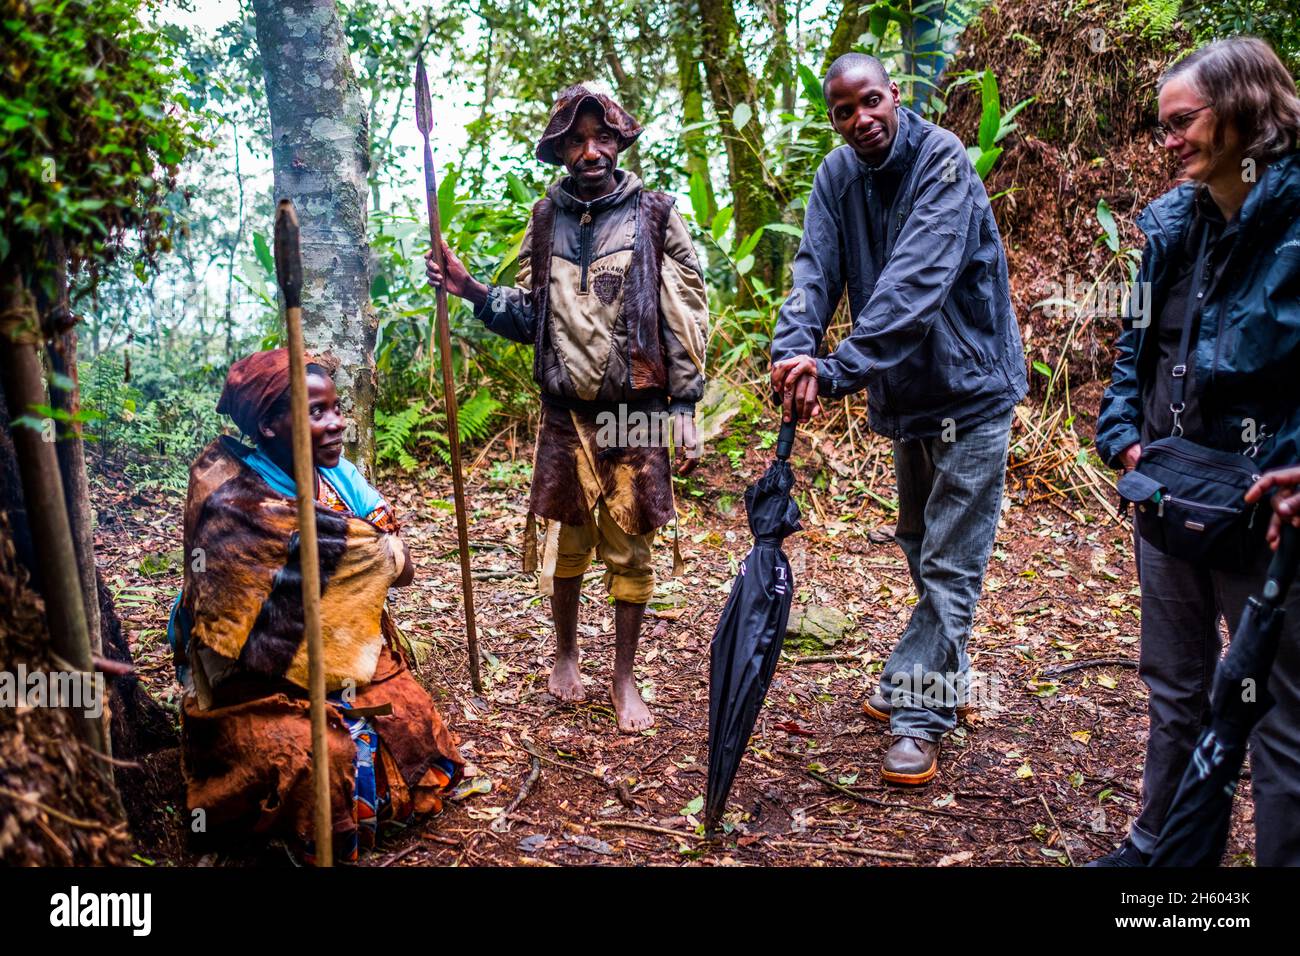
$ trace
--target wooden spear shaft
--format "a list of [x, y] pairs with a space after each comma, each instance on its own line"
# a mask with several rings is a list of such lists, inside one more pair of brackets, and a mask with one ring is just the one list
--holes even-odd
[[[481, 694], [483, 690], [480, 674], [469, 544], [458, 425], [458, 412], [452, 364], [452, 347], [449, 322], [447, 294], [444, 285], [439, 285], [436, 290], [436, 315], [439, 355], [442, 372], [452, 472], [471, 682], [474, 691]], [[423, 138], [423, 155], [427, 204], [433, 256], [444, 278], [446, 274], [443, 253], [436, 178], [429, 137], [431, 129], [431, 96], [422, 60], [417, 60], [416, 91], [417, 124]]]
[[310, 428], [301, 313], [302, 271], [299, 244], [299, 226], [292, 200], [284, 199], [279, 203], [275, 224], [275, 258], [277, 277], [284, 300], [289, 354], [293, 459], [299, 527], [299, 552], [302, 581], [303, 618], [308, 657], [314, 799], [314, 848], [317, 867], [333, 866], [332, 834], [325, 698], [324, 656], [320, 617], [321, 594], [315, 504], [315, 471]]

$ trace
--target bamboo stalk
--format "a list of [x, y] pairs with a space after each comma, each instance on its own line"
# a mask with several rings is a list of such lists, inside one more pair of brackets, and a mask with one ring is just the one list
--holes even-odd
[[302, 580], [303, 617], [308, 657], [313, 777], [313, 790], [315, 799], [313, 837], [316, 865], [330, 868], [333, 862], [328, 753], [326, 732], [324, 656], [320, 617], [321, 594], [315, 504], [315, 470], [310, 431], [305, 358], [301, 313], [302, 270], [299, 249], [299, 226], [291, 199], [279, 202], [275, 224], [275, 256], [277, 276], [284, 300], [290, 368], [290, 380], [293, 458], [299, 529], [299, 551]]

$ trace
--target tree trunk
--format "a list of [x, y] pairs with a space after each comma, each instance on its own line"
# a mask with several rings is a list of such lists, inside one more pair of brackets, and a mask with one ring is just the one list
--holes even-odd
[[[756, 98], [753, 83], [739, 44], [740, 35], [732, 0], [699, 0], [703, 63], [714, 108], [718, 115], [727, 154], [737, 240], [741, 241], [762, 226], [781, 220], [781, 207], [777, 200], [777, 184], [772, 181], [762, 161], [762, 139], [751, 124], [738, 131], [733, 124], [733, 112], [740, 103], [754, 104]], [[779, 234], [765, 233], [754, 249], [754, 265], [749, 275], [758, 278], [772, 290], [779, 289], [782, 277], [783, 249]], [[748, 285], [742, 281], [737, 303], [744, 309], [754, 303]], [[756, 114], [749, 124], [758, 123]]]
[[[89, 675], [93, 672], [91, 648], [76, 556], [51, 429], [26, 424], [10, 428], [32, 540], [39, 591], [44, 601], [52, 652], [61, 660], [60, 666]], [[38, 348], [40, 337], [35, 311], [17, 276], [12, 271], [0, 277], [0, 312], [6, 325], [0, 332], [0, 378], [3, 382], [8, 409], [16, 416], [30, 415], [32, 407], [47, 403]], [[103, 753], [107, 737], [103, 719], [84, 717], [76, 722], [87, 743]]]
[[[77, 561], [90, 644], [93, 653], [102, 655], [101, 630], [95, 566], [92, 514], [85, 458], [85, 450], [80, 423], [60, 422], [58, 426], [55, 446]], [[68, 300], [65, 248], [61, 240], [55, 239], [49, 243], [49, 261], [52, 267], [52, 299], [48, 299], [38, 286], [37, 298], [41, 327], [46, 337], [49, 368], [53, 374], [71, 382], [70, 387], [59, 387], [54, 383], [49, 390], [50, 406], [74, 417], [80, 410], [79, 382], [77, 371], [77, 335]]]
[[[904, 70], [909, 74], [927, 77], [934, 86], [918, 82], [911, 82], [911, 95], [907, 105], [918, 112], [924, 109], [935, 94], [935, 87], [939, 84], [946, 61], [942, 43], [943, 29], [949, 18], [950, 12], [946, 3], [926, 8], [922, 13], [913, 15], [902, 28], [902, 45], [904, 53]], [[930, 32], [930, 40], [917, 39]]]
[[693, 35], [681, 30], [677, 36], [677, 63], [678, 85], [682, 100], [682, 121], [684, 127], [698, 127], [681, 133], [682, 146], [685, 157], [685, 168], [688, 178], [699, 173], [705, 185], [706, 203], [706, 220], [699, 225], [708, 229], [718, 209], [709, 167], [708, 141], [704, 130], [698, 126], [704, 122], [704, 88]]
[[348, 48], [334, 0], [254, 0], [257, 36], [270, 110], [275, 197], [293, 200], [301, 222], [304, 333], [308, 349], [339, 361], [335, 380], [350, 426], [345, 437], [348, 458], [369, 475], [373, 465], [373, 416], [376, 385], [373, 353], [378, 323], [370, 301], [370, 278], [367, 230], [369, 135], [367, 114], [349, 58]]
[[836, 58], [849, 51], [860, 36], [867, 31], [870, 22], [869, 11], [870, 4], [855, 0], [845, 0], [841, 8], [822, 62], [821, 74], [824, 75]]

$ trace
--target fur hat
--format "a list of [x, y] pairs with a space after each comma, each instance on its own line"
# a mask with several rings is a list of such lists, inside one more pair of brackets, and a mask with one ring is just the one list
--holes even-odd
[[553, 165], [564, 165], [555, 148], [556, 143], [568, 133], [576, 119], [579, 110], [586, 101], [591, 100], [601, 108], [604, 122], [618, 135], [618, 151], [622, 152], [632, 145], [643, 130], [632, 117], [608, 95], [595, 89], [589, 84], [578, 83], [569, 87], [560, 93], [553, 107], [545, 130], [536, 148], [535, 154], [537, 159]]

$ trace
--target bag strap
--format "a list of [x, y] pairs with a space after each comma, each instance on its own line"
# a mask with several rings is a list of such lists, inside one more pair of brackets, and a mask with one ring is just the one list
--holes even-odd
[[1177, 356], [1171, 372], [1172, 378], [1170, 410], [1174, 416], [1171, 435], [1177, 437], [1182, 435], [1181, 414], [1185, 408], [1185, 397], [1187, 366], [1193, 324], [1198, 311], [1198, 305], [1205, 295], [1203, 276], [1209, 232], [1208, 223], [1202, 223], [1198, 251], [1196, 256], [1184, 314]]

